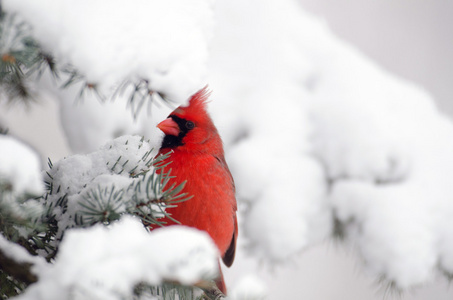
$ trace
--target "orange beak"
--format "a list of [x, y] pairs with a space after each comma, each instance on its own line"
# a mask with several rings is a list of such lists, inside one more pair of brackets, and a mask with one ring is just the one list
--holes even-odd
[[180, 132], [180, 129], [177, 123], [171, 118], [168, 118], [158, 124], [157, 127], [167, 135], [169, 135], [178, 136]]

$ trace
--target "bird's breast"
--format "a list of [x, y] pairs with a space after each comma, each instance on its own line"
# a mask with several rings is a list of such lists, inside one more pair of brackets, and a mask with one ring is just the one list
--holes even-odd
[[[168, 159], [173, 162], [167, 167], [172, 169], [171, 175], [176, 176], [169, 181], [170, 186], [174, 183], [179, 184], [186, 180], [186, 184], [183, 191], [193, 197], [185, 202], [179, 203], [177, 207], [167, 209], [167, 213], [184, 225], [197, 228], [208, 232], [213, 239], [222, 254], [224, 254], [230, 244], [234, 228], [235, 207], [236, 203], [233, 184], [229, 171], [215, 156], [209, 155], [202, 155], [190, 156], [175, 152]], [[166, 221], [173, 223], [169, 220]]]

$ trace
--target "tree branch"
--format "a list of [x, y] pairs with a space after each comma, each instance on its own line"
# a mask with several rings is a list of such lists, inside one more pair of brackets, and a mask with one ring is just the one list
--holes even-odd
[[203, 281], [198, 283], [194, 286], [196, 286], [203, 290], [204, 294], [204, 298], [201, 299], [212, 300], [223, 300], [227, 299], [225, 295], [220, 291], [214, 281]]
[[6, 274], [10, 275], [16, 279], [28, 285], [37, 281], [38, 277], [33, 273], [32, 274], [31, 267], [34, 265], [30, 263], [20, 263], [16, 261], [12, 258], [5, 254], [5, 252], [0, 248], [0, 267]]

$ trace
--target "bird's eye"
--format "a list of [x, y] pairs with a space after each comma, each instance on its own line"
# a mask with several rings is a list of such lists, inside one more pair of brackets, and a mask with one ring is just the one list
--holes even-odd
[[191, 121], [187, 121], [185, 124], [186, 128], [190, 130], [194, 128], [195, 126], [195, 124]]

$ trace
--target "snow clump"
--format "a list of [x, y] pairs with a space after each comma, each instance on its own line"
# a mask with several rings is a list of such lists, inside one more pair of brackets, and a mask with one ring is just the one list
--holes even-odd
[[29, 146], [8, 135], [0, 135], [0, 183], [6, 185], [10, 186], [11, 191], [16, 194], [21, 194], [40, 195], [44, 193], [44, 187], [41, 174], [41, 160], [38, 154]]
[[87, 229], [72, 229], [67, 231], [54, 264], [39, 265], [38, 273], [41, 274], [38, 282], [32, 285], [22, 294], [14, 299], [21, 300], [110, 299], [131, 299], [134, 295], [134, 287], [141, 282], [151, 285], [159, 285], [166, 281], [180, 282], [185, 285], [192, 285], [201, 280], [208, 280], [214, 278], [218, 271], [218, 252], [215, 245], [206, 233], [195, 229], [181, 226], [174, 226], [163, 228], [148, 232], [137, 218], [125, 216], [118, 222], [108, 227], [100, 224]]
[[54, 56], [59, 62], [73, 65], [92, 84], [104, 92], [125, 80], [147, 80], [150, 88], [164, 94], [174, 101], [182, 102], [206, 84], [208, 47], [213, 19], [211, 1], [201, 0], [190, 1], [180, 0], [112, 0], [107, 3], [102, 0], [81, 1], [77, 0], [4, 0], [1, 5], [6, 11], [16, 13], [32, 25], [35, 37], [42, 47]]

